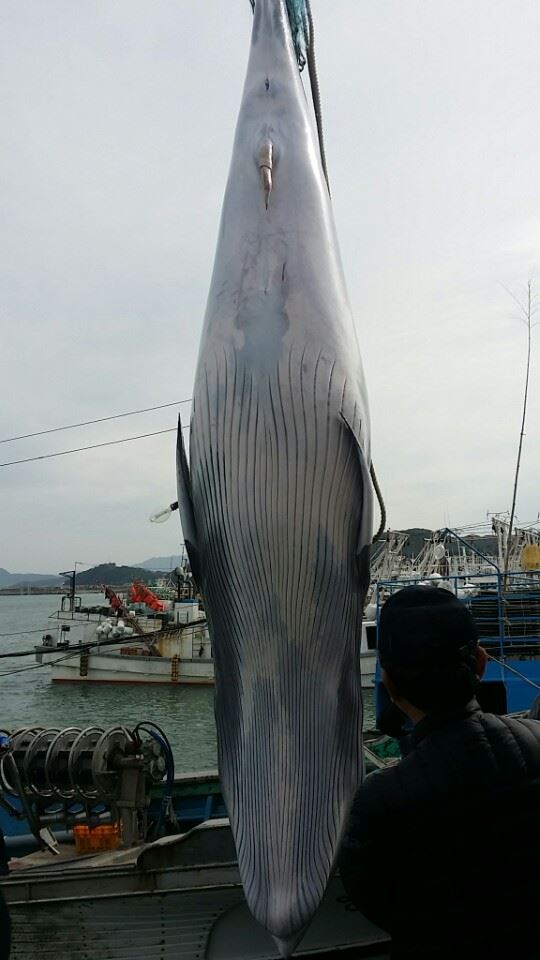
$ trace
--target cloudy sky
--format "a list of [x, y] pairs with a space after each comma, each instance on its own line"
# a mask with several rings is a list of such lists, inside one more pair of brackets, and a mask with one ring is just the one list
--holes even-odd
[[[523, 298], [530, 278], [540, 296], [540, 57], [540, 4], [530, 0], [313, 0], [330, 172], [338, 232], [369, 385], [375, 459], [393, 527], [459, 525], [486, 519], [486, 512], [509, 509], [519, 428], [526, 334], [508, 290]], [[248, 51], [251, 14], [248, 0], [2, 0], [0, 7], [0, 326], [0, 439], [190, 397], [221, 204]], [[12, 571], [57, 571], [78, 562], [133, 562], [178, 551], [179, 525], [150, 526], [147, 515], [176, 497], [173, 433], [138, 442], [0, 469], [0, 565]], [[173, 427], [177, 411], [173, 409], [0, 445], [1, 463]], [[540, 327], [535, 337], [528, 423], [518, 507], [521, 520], [534, 520], [540, 509]]]

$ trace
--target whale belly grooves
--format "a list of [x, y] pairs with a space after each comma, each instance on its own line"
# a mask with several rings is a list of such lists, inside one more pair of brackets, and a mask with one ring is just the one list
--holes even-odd
[[360, 646], [363, 599], [368, 585], [372, 518], [368, 408], [358, 343], [348, 301], [319, 146], [298, 69], [286, 0], [256, 0], [251, 52], [226, 191], [193, 395], [189, 468], [180, 425], [178, 441], [178, 498], [185, 541], [195, 578], [204, 597], [216, 666], [216, 717], [219, 769], [247, 902], [253, 915], [273, 934], [284, 956], [293, 950], [321, 902], [362, 772]]
[[357, 565], [358, 540], [366, 517], [366, 475], [356, 437], [362, 437], [359, 406], [338, 362], [325, 357], [313, 346], [292, 346], [272, 372], [254, 375], [234, 349], [205, 356], [199, 370], [192, 420], [191, 493], [197, 524], [197, 553], [204, 558], [200, 578], [212, 634], [216, 668], [216, 712], [220, 774], [247, 898], [258, 921], [284, 941], [306, 926], [322, 898], [350, 803], [361, 776], [359, 650], [363, 592]]

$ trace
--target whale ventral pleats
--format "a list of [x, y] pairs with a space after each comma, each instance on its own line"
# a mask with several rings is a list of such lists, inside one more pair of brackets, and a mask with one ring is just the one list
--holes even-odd
[[301, 0], [257, 0], [248, 68], [235, 138], [194, 384], [189, 459], [179, 439], [178, 460], [179, 502], [184, 533], [204, 598], [215, 660], [216, 692], [215, 706], [219, 772], [247, 903], [253, 915], [275, 939], [283, 957], [293, 952], [323, 899], [352, 802], [362, 776], [362, 700], [359, 653], [366, 564], [358, 562], [372, 538], [368, 402], [357, 335], [348, 300], [316, 126], [301, 79], [288, 12], [302, 9]]

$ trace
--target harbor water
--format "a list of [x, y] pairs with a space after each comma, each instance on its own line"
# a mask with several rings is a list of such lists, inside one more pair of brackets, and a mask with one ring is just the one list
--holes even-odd
[[[213, 708], [214, 688], [207, 686], [161, 686], [138, 684], [117, 686], [113, 684], [52, 684], [48, 665], [39, 666], [31, 656], [23, 658], [0, 659], [0, 727], [11, 731], [22, 726], [39, 726], [56, 727], [97, 725], [104, 727], [120, 724], [131, 726], [144, 719], [150, 719], [162, 726], [171, 741], [178, 773], [217, 768], [216, 741]], [[0, 596], [0, 653], [31, 649], [51, 625], [50, 616], [55, 617], [60, 598], [53, 595]], [[365, 726], [372, 726], [373, 715], [371, 692], [364, 693]], [[98, 602], [97, 594], [82, 595], [82, 603], [92, 605]]]

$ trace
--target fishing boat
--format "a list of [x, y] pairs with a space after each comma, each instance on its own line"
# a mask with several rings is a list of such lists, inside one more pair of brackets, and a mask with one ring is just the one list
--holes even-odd
[[[50, 663], [52, 683], [135, 683], [177, 685], [212, 685], [214, 681], [214, 663], [211, 639], [201, 599], [194, 592], [191, 578], [186, 574], [180, 579], [177, 599], [163, 600], [141, 583], [132, 584], [129, 597], [123, 598], [109, 587], [103, 587], [108, 605], [84, 607], [76, 592], [75, 575], [71, 572], [69, 591], [63, 598], [59, 609], [51, 620], [51, 627], [44, 632], [41, 643], [34, 647], [37, 661]], [[374, 687], [376, 663], [374, 607], [370, 607], [362, 624], [360, 666], [363, 688]]]
[[497, 571], [504, 570], [510, 573], [519, 573], [540, 568], [540, 531], [537, 520], [532, 523], [513, 526], [511, 531], [509, 521], [500, 515], [493, 515], [489, 522], [471, 524], [465, 527], [439, 529], [426, 536], [420, 550], [412, 551], [407, 531], [387, 531], [373, 547], [371, 565], [371, 589], [370, 600], [374, 600], [379, 581], [414, 579], [437, 579], [455, 576], [462, 578], [481, 575], [495, 583]]
[[[0, 747], [0, 824], [7, 835], [10, 871], [0, 881], [0, 889], [10, 907], [16, 956], [22, 960], [51, 956], [61, 960], [90, 957], [94, 960], [123, 960], [129, 958], [192, 960], [272, 960], [279, 955], [273, 939], [251, 917], [244, 898], [232, 836], [216, 771], [175, 777], [172, 750], [162, 729], [143, 721], [133, 729], [111, 728], [24, 729], [5, 736]], [[337, 875], [332, 876], [322, 904], [297, 951], [299, 956], [385, 957], [388, 949], [388, 936], [350, 906]], [[366, 745], [369, 771], [390, 761], [383, 761]]]
[[61, 605], [34, 651], [37, 661], [51, 663], [51, 682], [106, 683], [132, 683], [190, 685], [213, 684], [214, 668], [210, 635], [201, 602], [191, 592], [180, 593], [175, 601], [161, 600], [142, 583], [132, 584], [129, 597], [124, 598], [108, 587], [103, 587], [108, 606], [83, 607], [80, 597], [76, 596], [75, 577], [72, 573], [69, 593], [63, 597]]
[[[244, 897], [228, 820], [216, 820], [172, 840], [94, 856], [81, 862], [64, 851], [51, 863], [44, 864], [39, 856], [0, 884], [10, 909], [17, 960], [35, 960], [37, 955], [62, 960], [90, 957], [94, 960], [164, 960], [276, 960], [280, 955], [270, 935], [250, 915]], [[302, 957], [334, 958], [389, 958], [389, 935], [367, 920], [359, 911], [352, 910], [337, 876], [332, 877], [322, 904], [295, 954]]]
[[[82, 864], [65, 855], [46, 866], [37, 859], [0, 884], [9, 906], [19, 960], [34, 960], [37, 954], [65, 960], [92, 956], [92, 960], [122, 960], [174, 958], [180, 960], [277, 960], [279, 954], [269, 935], [252, 918], [245, 904], [229, 825], [227, 820], [208, 823], [172, 842], [96, 856]], [[352, 911], [338, 877], [331, 878], [323, 903], [297, 951], [298, 956], [374, 958], [388, 957], [389, 937], [357, 911]], [[46, 947], [43, 951], [43, 930], [47, 930]]]
[[[375, 618], [378, 625], [382, 607], [389, 596], [398, 590], [416, 584], [430, 585], [435, 589], [442, 587], [451, 591], [467, 605], [476, 623], [480, 642], [488, 654], [488, 662], [478, 696], [480, 704], [486, 711], [502, 714], [529, 710], [534, 700], [540, 693], [540, 553], [538, 532], [529, 532], [525, 539], [519, 529], [515, 535], [520, 548], [511, 552], [512, 564], [505, 570], [500, 556], [485, 555], [455, 530], [445, 529], [433, 542], [433, 559], [438, 568], [426, 563], [417, 575], [396, 576], [391, 579], [380, 579], [375, 585]], [[387, 707], [387, 697], [382, 684], [377, 680], [378, 715]]]

